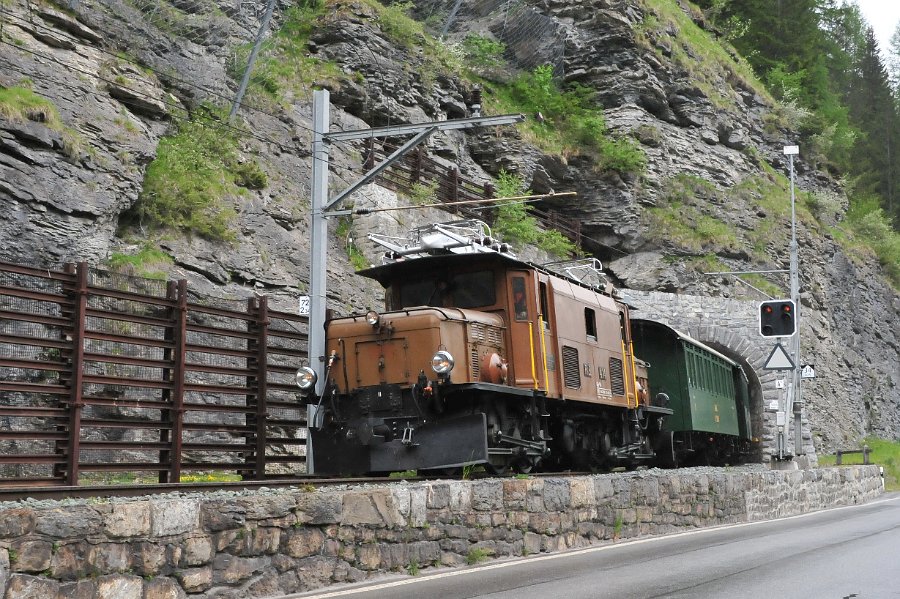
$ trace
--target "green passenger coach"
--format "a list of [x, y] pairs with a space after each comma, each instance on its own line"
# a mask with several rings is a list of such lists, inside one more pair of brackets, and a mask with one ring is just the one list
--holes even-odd
[[651, 393], [673, 410], [673, 414], [666, 419], [665, 428], [672, 433], [673, 448], [677, 462], [682, 464], [700, 461], [716, 464], [737, 462], [748, 449], [751, 439], [748, 386], [747, 379], [740, 365], [717, 351], [678, 331], [658, 322], [632, 318], [632, 329], [635, 354], [649, 363], [648, 378]]

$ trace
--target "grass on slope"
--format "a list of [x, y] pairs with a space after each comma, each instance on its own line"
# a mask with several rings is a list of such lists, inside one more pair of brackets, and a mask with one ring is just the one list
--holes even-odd
[[209, 105], [194, 111], [190, 118], [177, 121], [174, 134], [163, 138], [158, 145], [156, 157], [147, 169], [143, 189], [135, 208], [139, 221], [154, 228], [179, 230], [214, 240], [233, 241], [236, 237], [235, 227], [237, 215], [226, 199], [246, 194], [248, 189], [262, 189], [268, 185], [267, 177], [255, 159], [240, 157], [238, 129], [222, 125], [226, 119], [224, 111]]
[[13, 122], [20, 122], [31, 121], [39, 123], [60, 134], [64, 145], [63, 150], [66, 155], [72, 157], [77, 156], [84, 145], [77, 133], [64, 124], [56, 107], [51, 101], [38, 95], [28, 87], [29, 81], [24, 81], [23, 85], [7, 87], [0, 86], [0, 115]]
[[595, 92], [587, 87], [575, 85], [562, 88], [554, 78], [552, 67], [545, 65], [518, 75], [507, 85], [492, 85], [490, 94], [485, 97], [485, 103], [490, 113], [523, 113], [529, 115], [542, 114], [542, 119], [530, 119], [517, 127], [527, 141], [534, 143], [546, 152], [567, 158], [581, 154], [588, 154], [594, 157], [600, 172], [642, 173], [646, 166], [646, 158], [639, 144], [629, 137], [614, 137], [607, 128], [602, 108], [594, 104], [593, 97]]
[[[861, 449], [864, 443], [872, 450], [870, 454], [870, 462], [884, 467], [885, 483], [886, 491], [900, 491], [900, 442], [874, 438], [865, 438], [859, 447], [850, 447], [846, 449]], [[863, 463], [863, 454], [850, 454], [842, 456], [842, 463], [846, 465]], [[822, 467], [835, 465], [836, 455], [819, 455], [819, 463]]]
[[[637, 41], [667, 61], [666, 52], [677, 65], [690, 73], [692, 82], [704, 93], [717, 108], [734, 111], [741, 103], [729, 88], [745, 88], [771, 100], [771, 96], [753, 72], [749, 64], [734, 51], [729, 52], [723, 44], [723, 40], [716, 39], [710, 32], [699, 27], [678, 3], [667, 0], [640, 0], [647, 12], [642, 23], [636, 29]], [[702, 16], [700, 9], [688, 2], [688, 8], [696, 18]], [[729, 86], [722, 86], [725, 81]]]

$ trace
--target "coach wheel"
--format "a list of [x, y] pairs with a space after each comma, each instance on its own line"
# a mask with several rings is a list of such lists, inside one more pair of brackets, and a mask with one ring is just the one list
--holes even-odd
[[655, 451], [659, 465], [664, 468], [677, 468], [677, 457], [674, 444], [674, 434], [670, 431], [660, 431], [657, 436], [655, 446]]

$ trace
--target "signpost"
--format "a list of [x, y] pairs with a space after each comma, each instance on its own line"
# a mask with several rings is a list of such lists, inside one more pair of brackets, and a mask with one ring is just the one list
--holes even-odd
[[[776, 389], [782, 390], [782, 397], [785, 401], [783, 403], [777, 400], [773, 400], [770, 404], [770, 410], [774, 405], [776, 413], [776, 425], [778, 429], [777, 443], [778, 449], [779, 459], [784, 457], [785, 442], [784, 435], [787, 422], [786, 417], [786, 399], [784, 397], [785, 379], [777, 379], [775, 382]], [[788, 353], [780, 343], [776, 343], [771, 352], [763, 367], [765, 370], [788, 371], [794, 374], [797, 368]]]
[[766, 370], [787, 370], [792, 371], [795, 369], [795, 365], [786, 351], [780, 344], [776, 344], [769, 356], [763, 368]]
[[[794, 156], [799, 155], [799, 145], [790, 145], [783, 148], [784, 155], [788, 156], [790, 172], [791, 224], [790, 259], [790, 298], [794, 305], [794, 321], [796, 333], [792, 339], [793, 358], [798, 364], [800, 361], [800, 314], [801, 310], [799, 292], [799, 265], [798, 246], [796, 234], [796, 219], [794, 181]], [[795, 432], [795, 455], [803, 455], [801, 423], [802, 405], [799, 371], [795, 369], [792, 371], [791, 398]]]

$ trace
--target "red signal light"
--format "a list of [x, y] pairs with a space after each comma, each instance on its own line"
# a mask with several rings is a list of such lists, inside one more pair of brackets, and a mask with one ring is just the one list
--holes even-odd
[[765, 301], [760, 304], [759, 317], [759, 326], [760, 334], [764, 337], [788, 337], [796, 334], [796, 326], [794, 314], [795, 305], [792, 300], [771, 300]]

